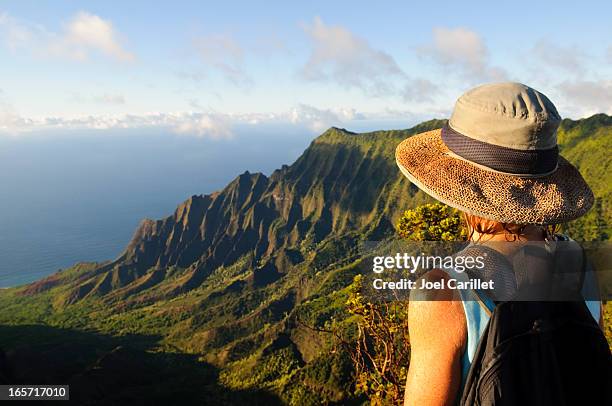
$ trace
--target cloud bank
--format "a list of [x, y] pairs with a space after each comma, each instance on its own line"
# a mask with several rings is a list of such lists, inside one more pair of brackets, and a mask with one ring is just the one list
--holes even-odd
[[229, 114], [214, 112], [184, 112], [166, 113], [158, 112], [138, 115], [132, 114], [86, 116], [70, 118], [56, 117], [31, 118], [19, 116], [15, 111], [11, 109], [9, 104], [0, 102], [0, 134], [19, 135], [41, 130], [72, 130], [93, 129], [97, 130], [143, 128], [155, 128], [162, 129], [175, 134], [208, 138], [217, 140], [234, 138], [235, 133], [234, 129], [238, 126], [279, 125], [288, 125], [297, 127], [309, 132], [318, 133], [332, 126], [336, 126], [355, 120], [366, 120], [380, 115], [359, 113], [354, 108], [321, 109], [305, 104], [299, 104], [283, 113], [265, 113]]

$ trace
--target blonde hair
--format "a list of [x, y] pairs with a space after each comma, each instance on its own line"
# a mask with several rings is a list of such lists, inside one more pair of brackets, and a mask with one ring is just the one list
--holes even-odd
[[[528, 224], [518, 224], [499, 222], [463, 212], [463, 220], [468, 231], [467, 239], [471, 240], [475, 231], [480, 235], [479, 240], [484, 235], [495, 235], [504, 233], [506, 241], [514, 241], [521, 240], [521, 237], [525, 235], [525, 230]], [[543, 238], [547, 239], [553, 237], [557, 232], [558, 234], [560, 228], [558, 224], [551, 225], [545, 225], [541, 226]]]

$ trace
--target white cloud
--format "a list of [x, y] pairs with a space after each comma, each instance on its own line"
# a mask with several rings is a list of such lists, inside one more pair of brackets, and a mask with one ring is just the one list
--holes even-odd
[[451, 70], [456, 70], [464, 75], [479, 81], [484, 80], [501, 80], [507, 76], [504, 70], [489, 64], [489, 51], [483, 39], [475, 32], [464, 27], [452, 28], [438, 27], [433, 29], [433, 41], [420, 49], [420, 53], [426, 56], [432, 57], [437, 62]]
[[[252, 80], [244, 69], [244, 51], [241, 45], [233, 38], [227, 35], [209, 35], [211, 36], [201, 37], [194, 40], [194, 46], [199, 56], [204, 63], [210, 67], [220, 72], [226, 80], [238, 86], [247, 87], [252, 84]], [[194, 78], [202, 78], [202, 73], [188, 74]]]
[[73, 18], [65, 27], [65, 31], [59, 44], [59, 47], [65, 47], [66, 51], [73, 55], [79, 59], [87, 59], [88, 55], [91, 50], [99, 51], [108, 56], [123, 61], [130, 61], [134, 60], [134, 55], [124, 50], [118, 39], [112, 23], [97, 16], [86, 12], [79, 12]]
[[374, 48], [364, 39], [357, 36], [344, 27], [327, 25], [317, 16], [312, 24], [302, 26], [312, 42], [312, 52], [308, 60], [301, 70], [301, 75], [305, 80], [334, 82], [346, 88], [358, 88], [372, 95], [384, 95], [393, 91], [393, 79], [403, 79], [407, 77], [400, 68], [392, 56], [383, 51]]
[[579, 48], [575, 46], [560, 46], [546, 40], [541, 40], [536, 43], [532, 50], [532, 55], [534, 55], [542, 62], [550, 67], [554, 67], [563, 69], [568, 72], [578, 74], [584, 72], [584, 64], [583, 62], [586, 58], [585, 53]]
[[299, 104], [288, 112], [287, 117], [292, 124], [297, 124], [304, 125], [312, 131], [319, 132], [324, 130], [332, 126], [341, 124], [341, 123], [357, 119], [365, 119], [364, 115], [359, 113], [354, 108], [321, 109], [305, 104]]
[[125, 98], [123, 95], [119, 94], [104, 94], [99, 96], [96, 96], [92, 99], [96, 102], [106, 104], [114, 104], [116, 105], [125, 103]]
[[[12, 105], [7, 101], [3, 90], [0, 88], [0, 133], [15, 134], [14, 128], [20, 126], [22, 119], [16, 112]], [[1, 14], [0, 18], [2, 18]]]
[[184, 121], [178, 124], [174, 129], [176, 133], [181, 134], [194, 135], [200, 137], [204, 137], [214, 139], [229, 139], [233, 137], [233, 133], [231, 129], [229, 118], [219, 114], [197, 114], [195, 115], [186, 117]]
[[25, 120], [14, 110], [13, 106], [4, 100], [0, 99], [0, 134], [3, 133], [11, 135], [15, 135], [18, 134], [17, 129], [23, 127], [27, 125], [27, 120]]
[[425, 102], [429, 102], [433, 101], [435, 95], [439, 94], [440, 90], [439, 86], [432, 82], [426, 79], [415, 79], [405, 85], [402, 95], [405, 101]]
[[358, 89], [368, 96], [377, 97], [397, 96], [406, 101], [431, 101], [440, 89], [430, 81], [422, 78], [412, 78], [404, 72], [393, 57], [384, 51], [374, 47], [365, 39], [360, 37], [344, 27], [328, 25], [320, 17], [316, 17], [312, 23], [303, 25], [304, 30], [311, 41], [312, 49], [310, 56], [300, 71], [300, 76], [307, 81], [317, 81], [333, 83], [347, 89]]
[[13, 18], [5, 12], [0, 14], [0, 35], [5, 46], [11, 50], [14, 51], [28, 42], [32, 41], [35, 27], [29, 27]]
[[268, 60], [279, 55], [286, 56], [292, 53], [282, 38], [275, 34], [268, 34], [262, 35], [255, 33], [247, 39], [237, 40], [233, 35], [225, 33], [215, 33], [194, 38], [192, 42], [192, 48], [202, 65], [179, 71], [175, 73], [179, 78], [199, 83], [210, 78], [209, 83], [214, 83], [213, 73], [218, 73], [226, 81], [240, 88], [248, 89], [253, 86], [254, 80], [247, 70], [246, 63], [249, 57], [259, 60]]
[[93, 53], [98, 53], [113, 59], [123, 61], [133, 61], [135, 58], [133, 54], [125, 50], [121, 43], [119, 36], [111, 22], [93, 14], [84, 11], [76, 14], [63, 28], [60, 32], [54, 32], [47, 30], [44, 26], [15, 19], [6, 13], [0, 14], [0, 35], [3, 39], [4, 44], [12, 51], [23, 49], [29, 51], [36, 56], [49, 56], [67, 58], [82, 61], [89, 59]]
[[612, 80], [592, 81], [566, 81], [560, 84], [558, 88], [563, 97], [563, 101], [567, 106], [566, 110], [575, 117], [580, 117], [597, 113], [601, 113], [612, 114]]

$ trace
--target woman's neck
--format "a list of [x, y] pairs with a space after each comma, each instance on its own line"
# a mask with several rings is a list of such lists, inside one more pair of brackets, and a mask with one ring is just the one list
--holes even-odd
[[[541, 226], [531, 225], [527, 225], [523, 230], [520, 236], [516, 236], [516, 241], [545, 241], [545, 233]], [[509, 237], [506, 232], [501, 232], [493, 234], [482, 234], [474, 230], [471, 237], [471, 241], [480, 242], [504, 242], [513, 241]]]
[[482, 234], [475, 231], [472, 235], [471, 241], [486, 245], [504, 255], [508, 256], [512, 255], [523, 246], [529, 242], [538, 241], [544, 241], [546, 234], [542, 227], [532, 225], [528, 225], [523, 229], [521, 234], [514, 239], [515, 235], [509, 235], [505, 232], [501, 232], [493, 234]]

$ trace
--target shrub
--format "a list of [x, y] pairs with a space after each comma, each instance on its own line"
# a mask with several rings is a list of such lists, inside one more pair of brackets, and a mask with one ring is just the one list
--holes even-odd
[[405, 211], [398, 221], [396, 227], [398, 235], [403, 238], [413, 241], [451, 241], [466, 239], [467, 233], [462, 224], [460, 212], [448, 206], [438, 203], [433, 203], [420, 206], [414, 209]]

